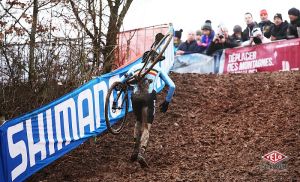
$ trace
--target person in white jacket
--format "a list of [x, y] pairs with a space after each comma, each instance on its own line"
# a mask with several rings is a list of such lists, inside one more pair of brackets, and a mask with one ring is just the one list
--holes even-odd
[[260, 44], [267, 43], [271, 42], [271, 40], [265, 37], [259, 27], [257, 27], [253, 29], [251, 33], [252, 33], [252, 37], [251, 35], [250, 40], [246, 41], [242, 43], [242, 46], [251, 46]]

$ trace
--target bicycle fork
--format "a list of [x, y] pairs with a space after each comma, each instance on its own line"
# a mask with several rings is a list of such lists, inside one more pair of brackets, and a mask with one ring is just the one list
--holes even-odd
[[122, 92], [120, 90], [120, 93], [118, 93], [117, 98], [113, 101], [112, 108], [112, 112], [115, 113], [117, 109], [123, 109], [124, 104], [126, 99], [127, 99], [128, 95], [127, 97], [127, 91], [124, 92], [125, 95], [123, 100], [122, 101], [121, 105], [122, 106], [118, 107], [118, 101], [120, 97]]

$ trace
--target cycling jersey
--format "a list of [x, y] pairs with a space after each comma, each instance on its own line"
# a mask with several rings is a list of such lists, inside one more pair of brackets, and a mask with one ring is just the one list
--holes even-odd
[[[175, 85], [174, 83], [168, 75], [168, 74], [163, 71], [158, 65], [155, 65], [149, 72], [146, 76], [145, 74], [145, 81], [147, 81], [149, 85], [148, 86], [147, 91], [148, 93], [152, 93], [153, 91], [157, 92], [156, 87], [157, 82], [159, 78], [161, 78], [169, 88], [168, 91], [166, 98], [166, 102], [170, 102], [173, 96], [175, 89]], [[145, 63], [139, 63], [131, 68], [127, 73], [127, 76], [131, 76], [139, 73], [139, 71], [143, 68], [144, 64]], [[140, 91], [138, 84], [134, 84], [133, 87], [133, 93], [141, 92]], [[124, 82], [126, 79], [125, 75], [121, 78], [121, 82]]]

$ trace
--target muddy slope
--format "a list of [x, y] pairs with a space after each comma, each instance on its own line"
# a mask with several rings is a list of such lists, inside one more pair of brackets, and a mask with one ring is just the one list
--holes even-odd
[[[167, 114], [157, 113], [151, 134], [147, 155], [150, 168], [146, 170], [142, 170], [137, 163], [128, 162], [133, 143], [133, 116], [130, 117], [130, 122], [121, 135], [115, 136], [107, 133], [96, 138], [96, 142], [87, 142], [30, 178], [28, 181], [150, 181], [266, 181], [295, 181], [300, 180], [300, 72], [282, 72], [278, 73], [268, 73], [225, 75], [172, 74], [171, 76], [177, 87], [174, 99]], [[274, 150], [278, 150], [289, 158], [276, 167], [261, 159], [263, 155]], [[159, 98], [159, 102], [163, 102], [162, 93]]]

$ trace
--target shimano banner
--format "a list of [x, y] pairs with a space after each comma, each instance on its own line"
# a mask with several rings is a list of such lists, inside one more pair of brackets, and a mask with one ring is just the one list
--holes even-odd
[[[6, 122], [0, 128], [0, 143], [1, 147], [0, 166], [0, 181], [22, 181], [39, 170], [78, 146], [87, 139], [92, 136], [102, 133], [106, 128], [104, 113], [104, 103], [107, 92], [110, 86], [124, 74], [134, 65], [140, 62], [141, 58], [136, 61], [123, 68], [119, 69], [115, 71], [92, 80], [79, 88], [41, 108], [17, 118]], [[173, 42], [171, 42], [165, 53], [166, 59], [158, 64], [162, 67], [162, 69], [168, 72], [173, 64], [174, 59], [173, 50]], [[123, 113], [110, 113], [110, 118], [115, 121], [122, 117]], [[158, 90], [162, 89], [164, 85], [163, 81], [158, 80], [157, 86]]]

